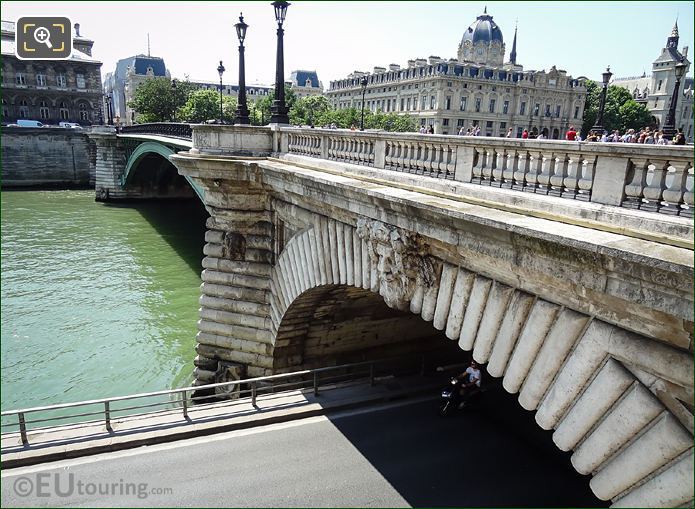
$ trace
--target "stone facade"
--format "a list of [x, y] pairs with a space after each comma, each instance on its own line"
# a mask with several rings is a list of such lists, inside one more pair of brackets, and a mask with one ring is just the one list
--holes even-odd
[[586, 96], [584, 78], [575, 79], [553, 65], [549, 71], [525, 71], [516, 61], [516, 30], [509, 60], [504, 64], [505, 47], [501, 30], [494, 22], [493, 17], [484, 12], [465, 32], [458, 49], [458, 58], [444, 59], [436, 56], [408, 61], [407, 68], [393, 63], [387, 68], [375, 67], [372, 73], [355, 71], [346, 78], [332, 82], [326, 94], [334, 108], [362, 108], [361, 78], [366, 76], [368, 81], [365, 97], [365, 108], [374, 111], [404, 113], [416, 117], [419, 125], [433, 125], [436, 134], [457, 134], [461, 128], [465, 130], [480, 127], [483, 136], [505, 136], [511, 127], [513, 137], [520, 137], [524, 128], [533, 133], [543, 133], [548, 139], [562, 139], [569, 125], [581, 124]]
[[319, 80], [316, 71], [296, 70], [290, 74], [290, 81], [291, 87], [297, 98], [324, 94], [323, 93], [323, 85]]
[[692, 144], [695, 133], [693, 126], [693, 103], [694, 93], [693, 78], [687, 77], [691, 62], [687, 59], [688, 47], [678, 50], [679, 36], [678, 27], [676, 22], [659, 57], [652, 63], [652, 75], [644, 74], [640, 77], [615, 78], [611, 84], [625, 88], [631, 93], [636, 101], [645, 105], [652, 115], [653, 122], [658, 129], [663, 128], [670, 106], [676, 80], [675, 73], [675, 65], [682, 60], [687, 65], [685, 76], [681, 81], [675, 117], [675, 127], [682, 130], [688, 142]]
[[5, 124], [14, 122], [18, 119], [29, 119], [38, 120], [45, 124], [57, 124], [62, 121], [76, 122], [82, 125], [100, 124], [104, 120], [102, 105], [101, 63], [92, 57], [93, 41], [81, 35], [79, 31], [79, 24], [75, 24], [75, 34], [73, 38], [73, 52], [70, 59], [53, 61], [33, 61], [19, 60], [15, 55], [15, 23], [2, 20], [1, 42], [2, 46], [2, 122]]

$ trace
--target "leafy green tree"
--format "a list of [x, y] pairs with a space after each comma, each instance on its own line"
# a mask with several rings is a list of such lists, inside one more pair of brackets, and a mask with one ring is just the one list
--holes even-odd
[[136, 112], [135, 122], [139, 123], [172, 121], [175, 117], [176, 111], [185, 104], [189, 95], [194, 87], [187, 81], [177, 82], [177, 87], [172, 87], [171, 79], [164, 77], [152, 77], [137, 86], [133, 94], [133, 99], [127, 105]]
[[[636, 102], [628, 90], [622, 87], [608, 85], [602, 125], [608, 131], [619, 130], [623, 132], [629, 128], [638, 129], [652, 124], [651, 116], [645, 106]], [[599, 108], [602, 86], [592, 81], [587, 81], [587, 95], [581, 134], [585, 137], [596, 122]]]
[[294, 125], [314, 125], [321, 120], [327, 111], [331, 108], [327, 98], [323, 96], [308, 96], [296, 100], [289, 112], [290, 123]]
[[[179, 110], [177, 114], [178, 119], [185, 122], [198, 123], [219, 119], [220, 113], [220, 96], [218, 91], [206, 89], [200, 89], [192, 92], [189, 96], [187, 101]], [[223, 109], [223, 120], [232, 123], [236, 114], [237, 102], [236, 98], [223, 95], [222, 99]]]

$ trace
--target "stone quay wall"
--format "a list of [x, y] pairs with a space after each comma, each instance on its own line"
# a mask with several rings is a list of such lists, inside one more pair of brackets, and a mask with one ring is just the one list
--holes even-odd
[[80, 130], [61, 128], [29, 128], [3, 127], [1, 131], [2, 181], [2, 188], [47, 187], [66, 187], [94, 185], [95, 176], [94, 169], [95, 147], [90, 144], [87, 134]]

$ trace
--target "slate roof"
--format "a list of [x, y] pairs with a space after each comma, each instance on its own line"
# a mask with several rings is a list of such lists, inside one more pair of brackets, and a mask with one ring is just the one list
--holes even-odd
[[307, 80], [310, 80], [312, 88], [320, 88], [320, 83], [316, 71], [296, 70], [291, 73], [290, 79], [295, 86], [305, 87]]

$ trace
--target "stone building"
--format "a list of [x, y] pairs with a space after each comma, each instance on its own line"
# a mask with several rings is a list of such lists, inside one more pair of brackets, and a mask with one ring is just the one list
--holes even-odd
[[79, 23], [74, 24], [73, 47], [71, 58], [64, 60], [50, 60], [34, 61], [17, 59], [15, 51], [15, 23], [10, 21], [1, 21], [1, 33], [2, 119], [2, 123], [12, 123], [19, 119], [28, 119], [39, 120], [45, 124], [56, 124], [61, 121], [77, 122], [83, 125], [103, 123], [102, 101], [101, 62], [92, 57], [92, 48], [94, 41], [81, 35]]
[[611, 84], [625, 88], [632, 93], [634, 99], [638, 102], [645, 105], [652, 115], [652, 119], [657, 128], [662, 128], [666, 121], [676, 80], [675, 73], [675, 65], [682, 60], [686, 65], [686, 76], [681, 82], [679, 97], [676, 105], [675, 126], [683, 131], [688, 142], [692, 143], [694, 134], [693, 123], [693, 78], [687, 76], [691, 64], [687, 58], [688, 52], [688, 46], [678, 51], [679, 37], [678, 27], [676, 22], [659, 56], [652, 64], [652, 72], [649, 76], [645, 73], [639, 77], [615, 78]]
[[162, 58], [141, 54], [119, 60], [116, 65], [115, 71], [106, 74], [104, 81], [104, 94], [106, 102], [105, 107], [107, 112], [110, 104], [111, 112], [107, 115], [123, 124], [132, 124], [136, 113], [127, 105], [133, 98], [133, 94], [138, 85], [151, 77], [171, 77]]
[[318, 76], [316, 71], [296, 70], [291, 73], [290, 78], [291, 88], [295, 93], [297, 98], [323, 94], [323, 84], [319, 81]]
[[482, 136], [504, 136], [511, 127], [513, 136], [520, 137], [523, 129], [555, 139], [562, 137], [569, 125], [581, 124], [586, 98], [585, 78], [574, 79], [564, 71], [553, 66], [547, 71], [525, 71], [517, 61], [517, 35], [516, 28], [509, 58], [505, 63], [505, 45], [501, 28], [485, 10], [464, 33], [458, 48], [457, 58], [446, 59], [435, 56], [410, 60], [404, 68], [397, 64], [374, 68], [372, 73], [354, 71], [347, 78], [331, 82], [326, 94], [334, 108], [362, 108], [361, 77], [367, 77], [365, 107], [372, 111], [406, 113], [417, 118], [420, 125], [432, 125], [436, 134], [456, 134], [461, 129], [480, 127]]

